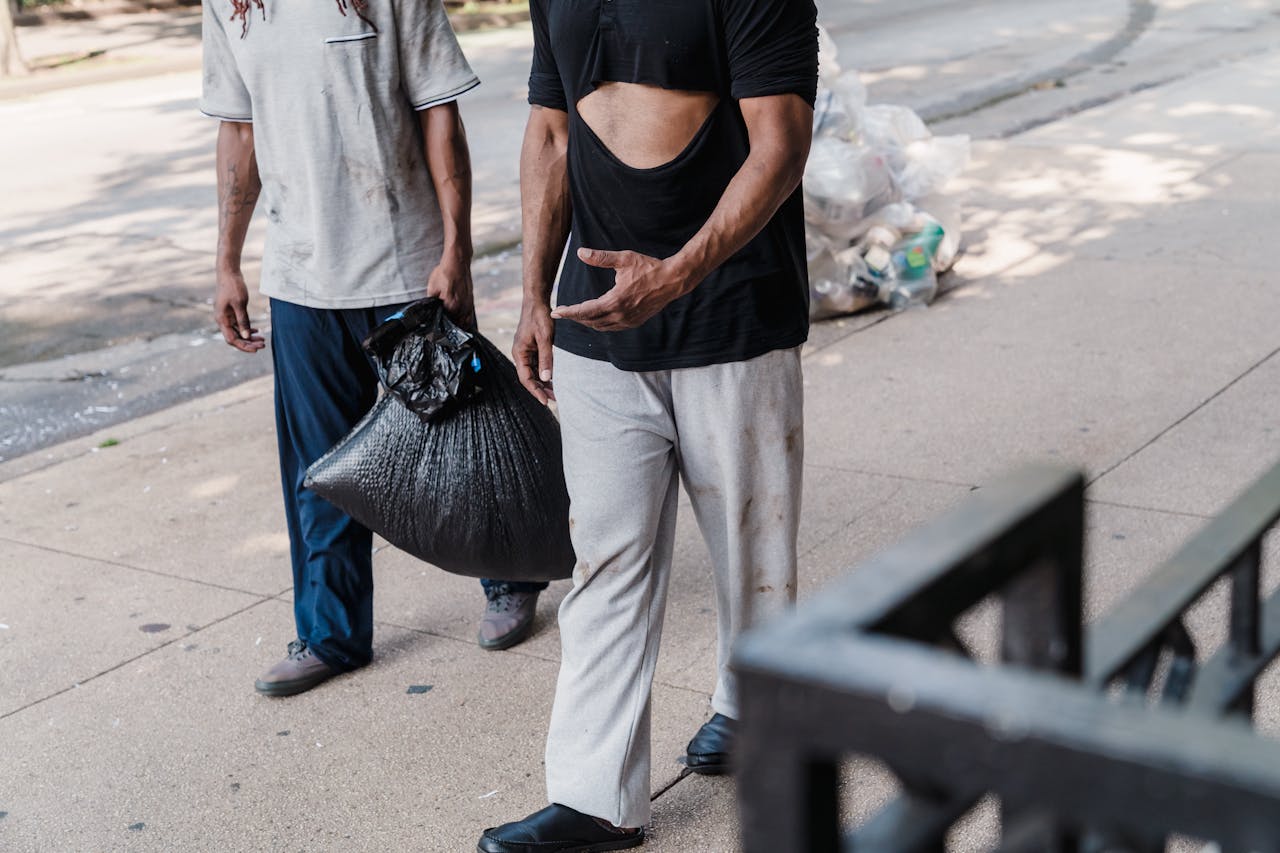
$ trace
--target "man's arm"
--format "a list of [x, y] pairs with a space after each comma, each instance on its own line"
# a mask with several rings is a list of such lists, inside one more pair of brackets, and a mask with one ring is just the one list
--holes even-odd
[[456, 101], [422, 110], [419, 114], [424, 136], [426, 161], [435, 190], [443, 223], [443, 251], [440, 263], [431, 273], [427, 285], [427, 295], [441, 298], [448, 314], [460, 325], [475, 327], [474, 299], [471, 272], [473, 249], [471, 229], [472, 173], [466, 134]]
[[255, 353], [266, 345], [257, 329], [251, 327], [248, 310], [248, 291], [241, 270], [241, 258], [246, 235], [261, 188], [254, 146], [253, 126], [249, 123], [221, 121], [216, 146], [216, 161], [219, 219], [216, 260], [215, 319], [227, 343], [245, 353]]
[[554, 325], [550, 308], [550, 298], [558, 268], [570, 230], [572, 208], [569, 190], [566, 156], [568, 144], [568, 114], [563, 111], [534, 105], [531, 110], [522, 148], [520, 173], [523, 239], [523, 307], [512, 350], [520, 381], [543, 403], [555, 398], [552, 384]]
[[586, 264], [615, 270], [615, 286], [603, 296], [577, 305], [558, 308], [550, 316], [572, 320], [604, 332], [638, 327], [676, 299], [688, 293], [761, 231], [801, 182], [811, 142], [813, 111], [801, 97], [790, 94], [744, 99], [740, 102], [750, 141], [750, 154], [727, 188], [707, 222], [679, 252], [664, 260], [633, 252], [580, 249], [579, 258]]

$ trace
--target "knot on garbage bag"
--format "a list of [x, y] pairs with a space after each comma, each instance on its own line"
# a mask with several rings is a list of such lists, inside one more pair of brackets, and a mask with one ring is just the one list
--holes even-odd
[[362, 346], [374, 358], [383, 386], [423, 420], [432, 420], [481, 392], [484, 361], [475, 336], [456, 325], [448, 316], [440, 298], [430, 297], [413, 303], [390, 317], [375, 329]]

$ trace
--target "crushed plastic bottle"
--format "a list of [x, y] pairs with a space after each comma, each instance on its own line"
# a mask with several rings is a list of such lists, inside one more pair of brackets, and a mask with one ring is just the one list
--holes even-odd
[[930, 222], [920, 231], [900, 241], [894, 248], [891, 254], [895, 283], [888, 300], [891, 309], [898, 311], [917, 306], [928, 306], [936, 296], [938, 287], [937, 276], [933, 268], [933, 258], [944, 236], [943, 228], [937, 222]]
[[939, 194], [935, 194], [922, 199], [919, 203], [922, 217], [936, 221], [943, 229], [944, 235], [934, 256], [933, 265], [935, 272], [941, 274], [952, 268], [959, 252], [961, 241], [962, 217], [959, 204], [955, 198]]
[[893, 264], [893, 247], [901, 240], [901, 233], [892, 227], [878, 224], [870, 229], [855, 249], [862, 254], [864, 263], [868, 271], [869, 280], [875, 284], [877, 289], [877, 301], [887, 304], [897, 284], [897, 274]]
[[909, 280], [901, 280], [897, 281], [890, 295], [888, 304], [892, 311], [901, 311], [911, 308], [928, 306], [937, 295], [938, 284], [936, 274], [930, 269], [925, 277]]
[[810, 258], [811, 318], [822, 319], [852, 313], [875, 304], [881, 300], [881, 288], [869, 271], [862, 255], [858, 249], [852, 248], [837, 252], [826, 248]]

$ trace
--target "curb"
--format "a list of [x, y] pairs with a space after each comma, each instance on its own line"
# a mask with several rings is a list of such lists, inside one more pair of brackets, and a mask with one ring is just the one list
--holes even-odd
[[89, 85], [119, 82], [199, 70], [201, 65], [198, 57], [191, 60], [161, 60], [151, 63], [124, 65], [76, 72], [74, 76], [33, 74], [7, 80], [0, 80], [0, 103], [11, 100]]
[[201, 7], [201, 0], [149, 0], [145, 2], [129, 2], [125, 0], [105, 0], [88, 6], [70, 4], [45, 6], [15, 14], [13, 18], [16, 27], [42, 26], [72, 21], [85, 21], [113, 15], [155, 12], [159, 11], [188, 10]]
[[[37, 27], [66, 22], [91, 20], [112, 15], [194, 10], [201, 6], [201, 0], [148, 0], [144, 2], [130, 2], [126, 0], [104, 0], [90, 5], [61, 5], [45, 6], [15, 14], [13, 18], [15, 27]], [[504, 27], [530, 21], [529, 11], [527, 7], [508, 11], [498, 9], [472, 12], [450, 11], [450, 19], [456, 33]]]
[[[53, 74], [38, 72], [18, 77], [0, 79], [0, 102], [92, 84], [118, 82], [200, 69], [201, 63], [198, 54], [191, 58], [159, 60], [134, 64], [106, 65], [74, 72]], [[15, 24], [27, 27], [38, 27], [124, 14], [192, 12], [200, 8], [200, 0], [152, 0], [143, 4], [126, 0], [106, 0], [88, 7], [54, 6], [40, 7], [40, 11], [24, 13], [15, 17]], [[529, 11], [527, 7], [504, 11], [452, 12], [449, 17], [456, 32], [467, 33], [515, 26], [529, 22]]]

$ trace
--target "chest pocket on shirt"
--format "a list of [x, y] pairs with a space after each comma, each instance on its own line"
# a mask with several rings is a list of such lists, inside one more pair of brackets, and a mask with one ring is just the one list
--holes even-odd
[[367, 115], [372, 104], [379, 100], [379, 93], [386, 88], [386, 78], [392, 66], [384, 60], [378, 33], [369, 32], [326, 38], [323, 47], [325, 75], [324, 90], [329, 109], [337, 116], [340, 126], [347, 119]]
[[360, 42], [370, 42], [375, 41], [378, 37], [378, 33], [374, 32], [363, 33], [331, 37], [325, 39], [325, 45], [339, 45], [354, 44]]

